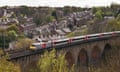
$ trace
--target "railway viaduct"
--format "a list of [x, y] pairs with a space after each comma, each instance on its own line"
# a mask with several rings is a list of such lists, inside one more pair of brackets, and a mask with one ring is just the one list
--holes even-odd
[[[56, 49], [57, 54], [65, 54], [65, 57], [69, 64], [70, 67], [73, 64], [75, 64], [75, 66], [79, 66], [77, 67], [84, 66], [88, 66], [90, 64], [94, 64], [98, 62], [99, 62], [100, 59], [104, 56], [106, 52], [112, 48], [114, 48], [114, 46], [119, 46], [120, 44], [119, 45], [120, 41], [120, 37], [118, 36], [112, 36], [108, 37], [104, 37], [100, 38], [100, 37], [92, 39], [88, 38], [80, 42], [69, 45], [63, 45], [59, 48]], [[11, 54], [11, 61], [18, 63], [21, 66], [23, 71], [21, 72], [27, 72], [25, 68], [29, 67], [29, 69], [31, 65], [33, 66], [38, 60], [41, 55], [42, 51], [25, 51], [27, 52], [21, 51], [23, 52], [19, 52], [22, 54], [17, 53], [13, 54]]]

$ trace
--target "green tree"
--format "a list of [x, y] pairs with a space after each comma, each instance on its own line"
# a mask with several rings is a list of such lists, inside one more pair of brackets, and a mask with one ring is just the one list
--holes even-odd
[[55, 10], [50, 14], [56, 19], [58, 19], [57, 15]]
[[11, 41], [16, 40], [17, 37], [17, 33], [13, 30], [12, 30], [8, 32], [8, 35]]
[[94, 7], [93, 6], [92, 11], [94, 15], [97, 11], [102, 11], [102, 7]]
[[55, 18], [52, 16], [47, 16], [45, 20], [47, 22], [52, 22]]
[[0, 29], [0, 47], [5, 48], [7, 48], [9, 45], [10, 40], [9, 39], [7, 31], [4, 29]]
[[4, 48], [8, 48], [9, 47], [9, 43], [12, 41], [16, 40], [17, 39], [17, 35], [18, 29], [15, 25], [10, 25], [12, 26], [8, 27], [8, 29], [0, 29], [0, 47]]
[[103, 19], [102, 13], [103, 14], [101, 10], [99, 10], [95, 13], [95, 17], [97, 17], [99, 19]]

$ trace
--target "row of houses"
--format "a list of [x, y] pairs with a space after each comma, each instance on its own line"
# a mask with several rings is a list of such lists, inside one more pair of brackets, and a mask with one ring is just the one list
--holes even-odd
[[[11, 12], [8, 13], [7, 10], [4, 10], [3, 17], [6, 16], [6, 18], [4, 19], [1, 18], [0, 21], [1, 24], [0, 25], [8, 25], [12, 24], [12, 22], [18, 25], [19, 28], [21, 32], [23, 32], [26, 36], [30, 36], [31, 38], [37, 35], [37, 36], [42, 35], [49, 35], [53, 34], [54, 35], [56, 34], [61, 35], [65, 35], [75, 30], [76, 26], [78, 27], [86, 24], [86, 21], [92, 19], [93, 17], [93, 15], [91, 11], [90, 11], [74, 12], [69, 14], [69, 15], [64, 17], [63, 20], [59, 21], [55, 20], [56, 21], [50, 22], [48, 23], [38, 27], [33, 21], [33, 20], [32, 16], [31, 18], [26, 16], [20, 17], [22, 16], [14, 18], [10, 17], [13, 16], [11, 15], [15, 13]], [[57, 13], [60, 14], [62, 17], [63, 13], [60, 11], [57, 11], [61, 13]], [[23, 23], [21, 22], [24, 21]]]
[[[90, 17], [91, 19], [90, 13], [92, 13], [88, 11], [84, 11], [82, 12], [74, 12], [70, 14], [68, 15], [70, 16], [66, 16], [65, 19], [59, 22], [57, 21], [46, 24], [47, 25], [49, 25], [49, 27], [47, 27], [47, 31], [52, 32], [54, 32], [54, 30], [64, 28], [62, 27], [67, 28], [67, 27], [71, 30], [74, 28], [72, 27], [76, 25], [81, 26], [82, 24], [82, 23], [86, 22], [85, 19], [85, 17], [88, 18]], [[28, 18], [27, 16], [21, 17], [11, 18], [12, 14], [14, 14], [14, 12], [10, 11], [12, 12], [9, 11], [8, 13], [8, 11], [4, 9], [3, 12], [4, 10], [3, 15], [3, 17], [7, 17], [3, 19], [3, 18], [0, 19], [0, 23], [6, 25], [4, 24], [8, 24], [8, 25], [12, 23], [15, 23], [19, 24], [20, 30], [26, 34], [26, 31], [27, 33], [30, 29], [30, 31], [34, 29], [35, 28], [35, 24], [32, 20], [32, 18]], [[62, 16], [63, 18], [63, 12], [62, 11], [58, 9], [57, 11], [56, 9], [56, 11], [58, 15], [56, 16]], [[43, 29], [40, 29], [44, 31], [43, 32], [43, 34], [45, 30], [44, 29], [42, 25], [42, 27]], [[23, 23], [21, 22], [24, 21]], [[33, 29], [32, 27], [33, 25]], [[28, 24], [30, 25], [27, 25]]]
[[65, 35], [75, 30], [75, 28], [86, 24], [85, 22], [88, 20], [91, 20], [93, 17], [93, 15], [91, 11], [84, 11], [82, 12], [76, 12], [72, 13], [65, 17], [64, 18], [63, 20], [59, 21], [54, 21], [39, 27], [36, 27], [35, 30], [38, 31], [39, 34], [38, 33], [38, 37], [40, 35], [42, 35], [45, 37], [49, 37], [47, 38], [51, 37], [48, 35], [56, 35], [56, 34], [61, 36], [61, 35], [65, 37]]

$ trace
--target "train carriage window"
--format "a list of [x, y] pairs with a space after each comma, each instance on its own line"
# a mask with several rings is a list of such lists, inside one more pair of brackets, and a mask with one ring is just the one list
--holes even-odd
[[63, 39], [65, 40], [58, 40], [54, 41], [54, 45], [55, 44], [61, 43], [68, 42], [68, 39]]

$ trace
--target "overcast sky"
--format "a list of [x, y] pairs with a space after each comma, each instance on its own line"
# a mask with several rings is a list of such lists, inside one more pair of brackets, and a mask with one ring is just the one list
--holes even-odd
[[111, 4], [112, 3], [119, 3], [120, 5], [120, 0], [0, 0], [0, 6], [6, 6], [4, 5], [13, 6], [25, 5], [30, 6], [45, 6], [58, 7], [62, 7], [67, 5], [72, 6], [88, 7], [95, 6], [106, 6]]

